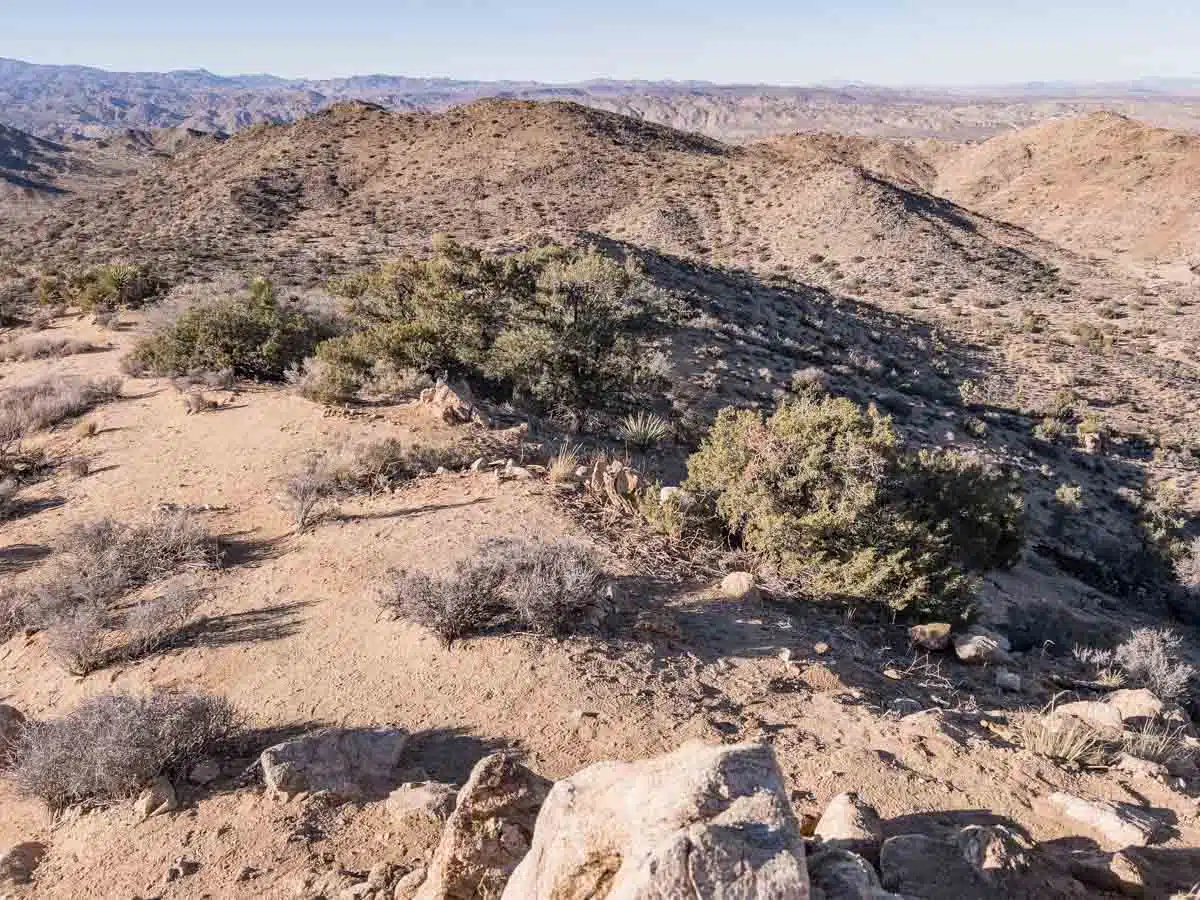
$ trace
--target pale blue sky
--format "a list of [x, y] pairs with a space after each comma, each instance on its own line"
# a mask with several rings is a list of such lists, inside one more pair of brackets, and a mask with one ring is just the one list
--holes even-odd
[[258, 72], [315, 77], [376, 73], [491, 79], [581, 80], [594, 77], [699, 79], [715, 81], [801, 84], [840, 79], [889, 84], [970, 84], [1062, 79], [1093, 80], [1200, 75], [1200, 0], [1098, 0], [1090, 3], [1019, 0], [956, 3], [945, 0], [902, 0], [838, 3], [825, 0], [597, 0], [588, 4], [506, 0], [345, 0], [310, 3], [301, 0], [0, 0], [0, 56], [50, 63], [75, 63], [129, 71], [203, 67], [222, 74]]

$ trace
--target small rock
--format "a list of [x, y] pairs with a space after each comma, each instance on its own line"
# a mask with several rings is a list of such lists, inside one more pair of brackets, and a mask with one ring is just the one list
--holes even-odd
[[0, 856], [0, 885], [9, 884], [21, 885], [29, 883], [47, 851], [46, 845], [40, 842], [30, 841], [16, 844]]
[[1056, 707], [1051, 714], [1051, 719], [1060, 719], [1064, 717], [1072, 717], [1085, 723], [1098, 731], [1118, 733], [1123, 730], [1123, 721], [1119, 711], [1106, 703], [1098, 701], [1078, 701]]
[[24, 715], [14, 707], [6, 704], [0, 704], [0, 763], [4, 763], [8, 758], [20, 734], [24, 727], [25, 719]]
[[1156, 720], [1163, 716], [1166, 706], [1152, 691], [1144, 689], [1124, 689], [1113, 692], [1107, 699], [1107, 704], [1115, 710], [1123, 722], [1128, 725], [1142, 724]]
[[1019, 873], [1028, 870], [1029, 861], [1026, 851], [1032, 848], [1019, 834], [1001, 825], [983, 826], [974, 825], [963, 828], [957, 836], [957, 844], [965, 859], [986, 881], [993, 882], [1003, 873]]
[[158, 776], [148, 787], [143, 790], [134, 803], [134, 813], [138, 822], [144, 821], [153, 816], [176, 810], [178, 806], [177, 796], [174, 788], [169, 779], [164, 776]]
[[906, 896], [919, 897], [925, 900], [961, 900], [988, 896], [986, 884], [960, 851], [956, 845], [919, 834], [893, 836], [885, 841], [880, 852], [880, 869], [882, 885], [886, 889]]
[[1159, 780], [1165, 778], [1169, 773], [1168, 767], [1163, 764], [1139, 758], [1126, 753], [1121, 753], [1115, 765], [1117, 770], [1131, 775]]
[[506, 464], [501, 477], [519, 480], [528, 480], [535, 477], [534, 473], [529, 469], [521, 466], [515, 465], [512, 459], [509, 459]]
[[847, 850], [873, 861], [877, 860], [882, 839], [882, 829], [880, 819], [875, 809], [861, 800], [856, 793], [843, 793], [836, 796], [830, 801], [815, 828], [814, 835], [822, 841], [823, 848]]
[[917, 625], [910, 628], [909, 633], [911, 643], [927, 650], [934, 651], [942, 651], [949, 647], [951, 639], [951, 625], [947, 623], [930, 623]]
[[368, 882], [364, 881], [342, 890], [338, 896], [340, 900], [359, 900], [374, 896], [375, 890]]
[[473, 461], [469, 468], [469, 471], [477, 473], [482, 469], [485, 463], [485, 459], [482, 456]]
[[850, 851], [832, 849], [814, 852], [807, 860], [809, 878], [815, 895], [822, 896], [827, 900], [880, 900], [892, 896], [884, 892], [874, 868], [866, 859]]
[[395, 868], [391, 863], [381, 862], [376, 864], [370, 869], [366, 883], [374, 890], [384, 890], [392, 883], [395, 873]]
[[813, 652], [819, 656], [827, 654], [831, 649], [829, 644], [825, 642], [818, 642], [813, 645]]
[[995, 681], [998, 688], [1003, 691], [1018, 693], [1022, 690], [1022, 682], [1020, 676], [1005, 669], [998, 669], [995, 674]]
[[185, 857], [178, 857], [168, 869], [164, 879], [165, 882], [169, 883], [191, 875], [200, 869], [200, 863]]
[[753, 573], [742, 571], [730, 573], [722, 580], [721, 589], [724, 596], [739, 600], [755, 600], [759, 598], [759, 594]]
[[251, 880], [255, 878], [260, 874], [258, 870], [250, 866], [242, 866], [238, 871], [235, 877], [235, 882], [243, 882]]
[[199, 785], [207, 785], [219, 778], [222, 774], [220, 764], [211, 759], [204, 759], [191, 769], [188, 775], [188, 780], [193, 783]]
[[315, 731], [276, 745], [262, 752], [260, 761], [268, 794], [286, 799], [302, 793], [326, 793], [338, 799], [357, 799], [390, 789], [395, 783], [394, 774], [409, 735], [402, 729], [380, 727], [355, 729], [328, 728]]
[[968, 632], [953, 639], [956, 656], [961, 662], [975, 664], [1000, 663], [1007, 661], [1011, 645], [1006, 637], [978, 626], [973, 626]]
[[396, 883], [393, 894], [393, 900], [413, 900], [417, 892], [426, 879], [427, 870], [423, 867], [419, 867], [402, 876]]
[[792, 663], [794, 656], [793, 651], [789, 648], [782, 648], [778, 655], [779, 659], [785, 663]]
[[1089, 801], [1066, 792], [1055, 792], [1048, 796], [1048, 803], [1069, 819], [1092, 830], [1114, 849], [1119, 849], [1134, 846], [1146, 846], [1154, 842], [1163, 831], [1164, 822], [1150, 811], [1131, 804], [1106, 801]]

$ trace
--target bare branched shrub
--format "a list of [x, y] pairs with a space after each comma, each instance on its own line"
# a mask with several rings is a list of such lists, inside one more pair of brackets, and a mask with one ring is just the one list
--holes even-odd
[[557, 635], [583, 623], [595, 609], [603, 586], [603, 573], [588, 547], [569, 541], [541, 542], [498, 540], [485, 543], [476, 557], [458, 563], [448, 575], [436, 577], [421, 573], [398, 572], [381, 596], [381, 603], [399, 617], [422, 625], [437, 633], [448, 647], [454, 641], [513, 620], [539, 633]]
[[55, 338], [35, 337], [17, 341], [11, 341], [0, 345], [0, 361], [28, 361], [52, 358], [60, 358], [71, 355], [93, 352], [102, 349], [89, 342], [66, 338]]
[[495, 624], [505, 611], [499, 592], [505, 574], [485, 561], [468, 560], [459, 562], [450, 574], [440, 577], [402, 571], [393, 573], [391, 582], [380, 594], [380, 603], [401, 619], [421, 625], [434, 632], [448, 648], [455, 641], [480, 632]]
[[1179, 652], [1183, 640], [1170, 629], [1135, 629], [1131, 638], [1115, 649], [1114, 660], [1127, 674], [1132, 681], [1144, 685], [1164, 700], [1177, 700], [1187, 695], [1189, 683], [1196, 671], [1194, 667], [1180, 661]]
[[160, 775], [176, 777], [200, 759], [220, 752], [240, 731], [239, 715], [225, 699], [206, 695], [157, 692], [143, 697], [120, 694], [103, 694], [90, 698], [61, 719], [29, 722], [17, 740], [11, 765], [5, 772], [20, 795], [42, 799], [52, 811], [60, 811], [73, 804], [101, 805], [131, 797]]
[[0, 442], [14, 440], [30, 433], [56, 425], [67, 419], [80, 415], [99, 404], [121, 396], [121, 378], [111, 378], [83, 381], [56, 376], [49, 376], [44, 378], [11, 387], [0, 393]]
[[169, 646], [190, 622], [200, 599], [200, 593], [186, 584], [174, 583], [154, 597], [141, 601], [125, 613], [122, 625], [126, 640], [121, 654], [126, 658], [138, 658], [147, 656]]
[[503, 574], [501, 590], [507, 606], [525, 626], [541, 634], [557, 635], [568, 631], [596, 608], [596, 602], [604, 586], [603, 572], [590, 548], [572, 541], [536, 542], [498, 541], [484, 547], [483, 558]]
[[292, 514], [297, 532], [303, 532], [311, 523], [314, 512], [319, 503], [337, 493], [338, 483], [337, 474], [330, 464], [329, 458], [322, 455], [310, 455], [301, 469], [283, 481], [283, 500]]
[[48, 633], [48, 645], [51, 653], [63, 668], [72, 675], [85, 676], [107, 665], [111, 658], [110, 650], [113, 640], [113, 623], [109, 612], [103, 605], [88, 602], [68, 607], [59, 613]]
[[164, 579], [183, 569], [210, 568], [220, 563], [219, 545], [191, 515], [181, 512], [159, 512], [146, 521], [132, 525], [105, 519], [77, 526], [68, 531], [59, 544], [56, 563], [41, 582], [33, 587], [27, 609], [31, 627], [49, 628], [77, 606], [90, 605], [104, 609], [136, 587]]
[[15, 478], [5, 478], [0, 481], [0, 522], [16, 515], [21, 506], [18, 496], [20, 486]]

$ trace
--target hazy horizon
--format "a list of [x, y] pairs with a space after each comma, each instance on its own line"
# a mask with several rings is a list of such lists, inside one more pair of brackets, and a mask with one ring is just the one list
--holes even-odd
[[1037, 83], [1095, 83], [1200, 77], [1193, 48], [1200, 45], [1200, 7], [1179, 0], [1150, 6], [1114, 1], [1054, 5], [1017, 0], [993, 9], [966, 8], [939, 0], [898, 0], [850, 4], [751, 0], [735, 5], [703, 0], [615, 0], [602, 10], [573, 8], [547, 2], [501, 2], [497, 0], [406, 0], [388, 5], [380, 0], [346, 0], [335, 8], [304, 7], [273, 0], [246, 2], [215, 0], [201, 8], [165, 8], [148, 0], [119, 0], [101, 6], [78, 0], [48, 0], [0, 12], [0, 56], [46, 65], [74, 65], [131, 73], [203, 70], [224, 76], [271, 74], [292, 80], [322, 80], [374, 74], [473, 81], [509, 81], [559, 84], [598, 80], [699, 81], [724, 85], [809, 86], [845, 82], [891, 87], [982, 87]]

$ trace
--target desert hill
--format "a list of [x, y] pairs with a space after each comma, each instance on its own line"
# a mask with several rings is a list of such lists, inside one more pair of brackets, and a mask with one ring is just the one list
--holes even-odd
[[344, 266], [424, 247], [431, 233], [447, 232], [469, 241], [493, 244], [522, 239], [533, 232], [587, 231], [705, 260], [782, 272], [823, 262], [829, 274], [853, 285], [884, 284], [900, 291], [968, 290], [984, 276], [1009, 293], [1052, 280], [1042, 256], [1051, 251], [1029, 235], [928, 193], [919, 184], [931, 180], [927, 165], [913, 150], [884, 142], [826, 137], [783, 139], [740, 147], [574, 104], [495, 100], [475, 103], [440, 114], [397, 114], [363, 103], [335, 107], [288, 126], [257, 126], [224, 141], [163, 163], [102, 195], [69, 202], [26, 235], [9, 237], [9, 253], [35, 255], [45, 265], [68, 257], [96, 261], [136, 253], [172, 270], [212, 271], [217, 266], [274, 272], [291, 280], [320, 278]]
[[1197, 257], [1200, 262], [1200, 138], [1142, 124], [1117, 114], [1097, 113], [1084, 118], [1047, 122], [1019, 132], [998, 136], [940, 160], [934, 190], [965, 205], [1025, 227], [1046, 238], [1094, 255], [1141, 260], [1162, 260]]

